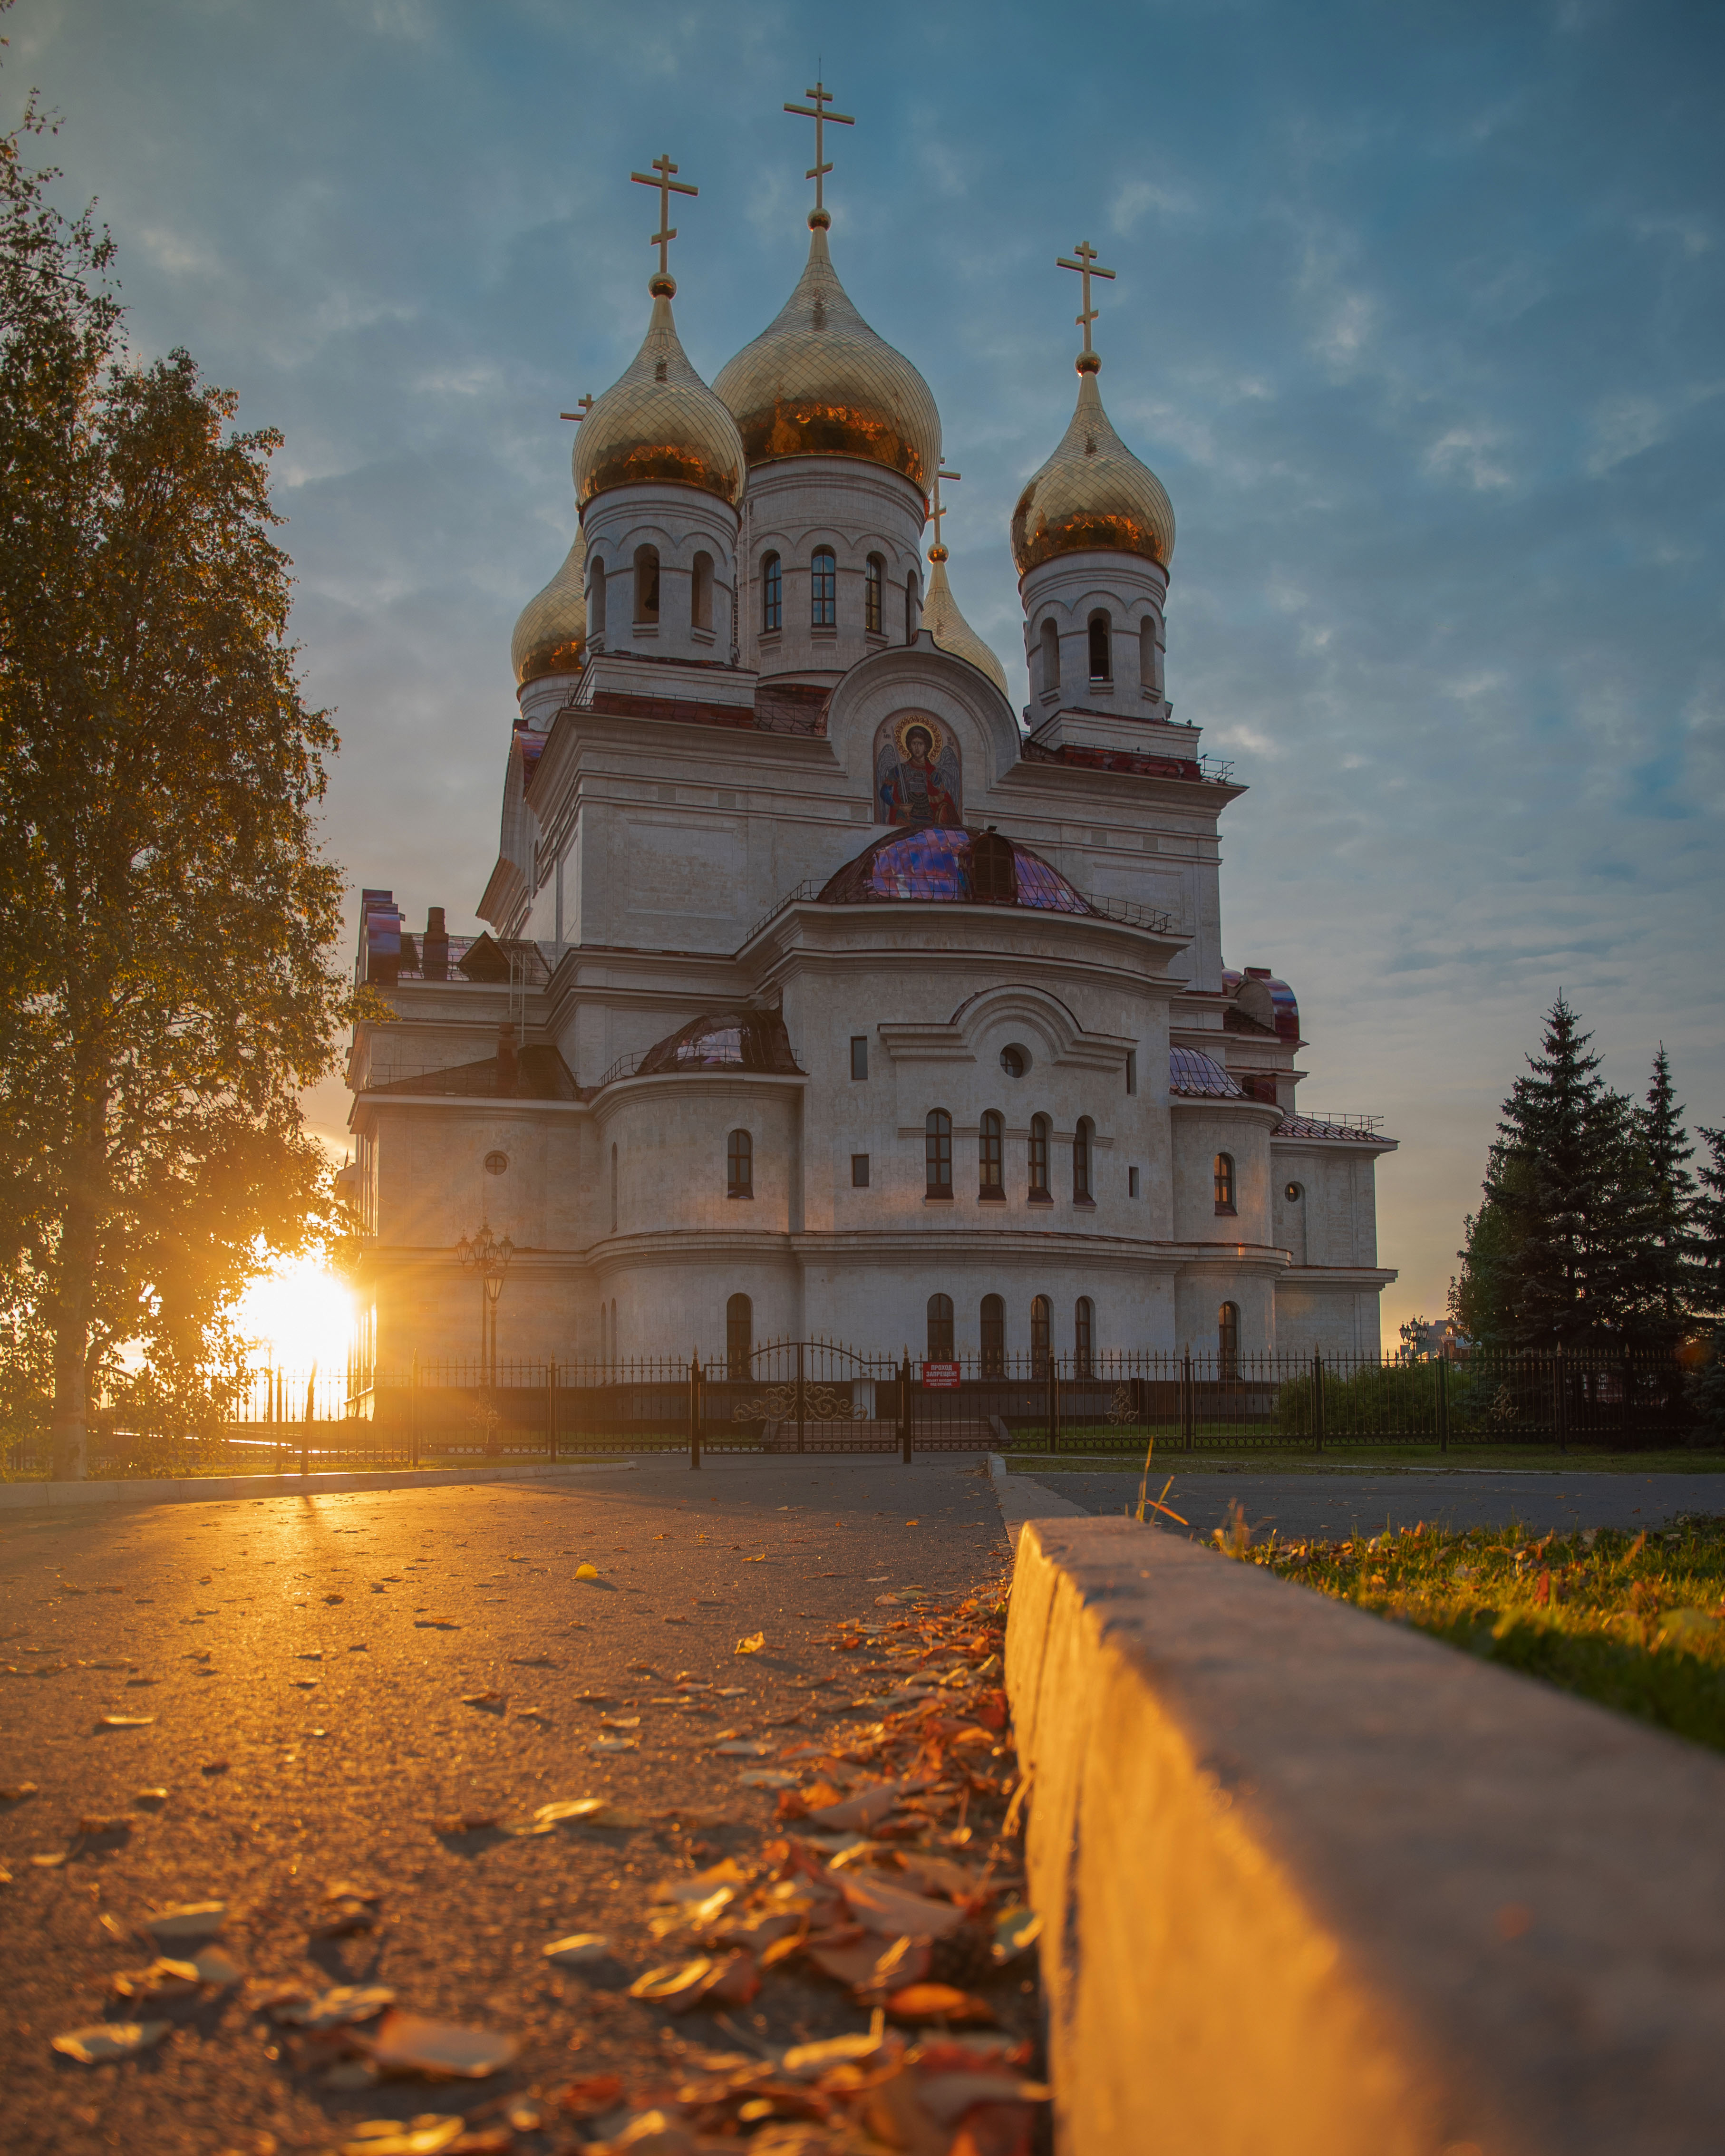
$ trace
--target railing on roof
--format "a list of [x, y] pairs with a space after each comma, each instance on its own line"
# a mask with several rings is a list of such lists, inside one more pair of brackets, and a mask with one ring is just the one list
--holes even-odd
[[1163, 935], [1179, 933], [1173, 916], [1166, 911], [1123, 899], [1081, 893], [1091, 911], [1129, 926]]
[[824, 885], [806, 878], [784, 895], [752, 927], [738, 947], [747, 944], [783, 912], [793, 905], [816, 900]]
[[1198, 759], [1202, 778], [1208, 783], [1231, 783], [1235, 766], [1233, 760], [1217, 758], [1208, 754], [1201, 754]]
[[651, 1051], [648, 1050], [619, 1056], [603, 1071], [598, 1081], [599, 1091], [623, 1077], [634, 1075]]
[[1326, 1125], [1373, 1136], [1383, 1130], [1385, 1120], [1384, 1116], [1350, 1111], [1323, 1111], [1297, 1106], [1289, 1112], [1287, 1120], [1295, 1122]]

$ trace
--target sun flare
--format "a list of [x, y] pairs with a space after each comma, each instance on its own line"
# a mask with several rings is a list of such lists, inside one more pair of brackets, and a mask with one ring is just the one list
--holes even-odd
[[252, 1280], [241, 1299], [238, 1315], [240, 1329], [253, 1343], [252, 1360], [259, 1368], [271, 1365], [290, 1371], [307, 1371], [314, 1362], [331, 1378], [344, 1373], [356, 1315], [351, 1292], [323, 1260], [305, 1257], [283, 1261]]

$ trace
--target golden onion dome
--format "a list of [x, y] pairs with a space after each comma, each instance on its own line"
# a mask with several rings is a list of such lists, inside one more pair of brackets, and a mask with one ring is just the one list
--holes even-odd
[[1014, 510], [1011, 527], [1012, 552], [1020, 576], [1050, 559], [1087, 550], [1120, 552], [1170, 565], [1176, 531], [1172, 504], [1158, 478], [1125, 446], [1106, 417], [1096, 382], [1100, 358], [1088, 352], [1077, 361], [1081, 383], [1072, 421], [1051, 456], [1026, 485]]
[[937, 544], [929, 550], [930, 571], [927, 589], [922, 607], [922, 625], [929, 630], [939, 647], [983, 671], [1004, 695], [1008, 688], [1005, 670], [993, 651], [971, 627], [961, 612], [951, 588], [945, 566], [948, 557], [947, 548]]
[[620, 378], [591, 407], [578, 432], [572, 459], [578, 503], [583, 508], [599, 494], [620, 487], [646, 483], [676, 483], [711, 493], [735, 507], [741, 503], [746, 477], [742, 444], [731, 413], [692, 367], [677, 337], [670, 303], [675, 284], [669, 276], [655, 276], [650, 287], [655, 297], [650, 326], [639, 354]]
[[578, 672], [583, 664], [587, 635], [587, 612], [584, 584], [585, 537], [579, 530], [563, 563], [549, 583], [526, 604], [518, 619], [511, 639], [511, 658], [517, 687], [551, 674]]
[[839, 282], [831, 263], [826, 239], [827, 212], [812, 212], [808, 266], [773, 323], [721, 369], [713, 387], [734, 416], [751, 465], [798, 456], [829, 455], [868, 461], [901, 473], [927, 495], [940, 459], [940, 419], [931, 391], [916, 367], [866, 325]]

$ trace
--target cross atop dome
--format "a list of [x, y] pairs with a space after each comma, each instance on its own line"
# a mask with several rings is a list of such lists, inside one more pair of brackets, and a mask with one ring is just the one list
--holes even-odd
[[672, 177], [680, 169], [665, 152], [652, 162], [649, 173], [632, 172], [631, 182], [657, 187], [661, 199], [660, 230], [650, 237], [649, 244], [659, 246], [660, 257], [658, 275], [649, 281], [649, 292], [655, 296], [673, 297], [676, 288], [668, 270], [668, 243], [677, 236], [676, 228], [670, 226], [670, 197], [673, 192], [691, 198], [698, 195], [698, 187], [676, 181]]
[[824, 162], [824, 127], [825, 124], [855, 125], [855, 117], [824, 110], [833, 103], [833, 94], [826, 91], [823, 82], [818, 79], [817, 85], [804, 93], [814, 102], [807, 106], [787, 102], [783, 108], [785, 112], [814, 119], [815, 125], [815, 165], [804, 174], [816, 182], [816, 201], [809, 219], [811, 228], [829, 226], [831, 218], [824, 208], [823, 177], [834, 168], [830, 162]]
[[930, 515], [934, 528], [934, 540], [929, 553], [932, 560], [943, 560], [947, 557], [942, 535], [942, 520], [947, 512], [942, 502], [940, 489], [942, 480], [954, 484], [962, 480], [962, 474], [946, 469], [943, 459], [933, 476]]
[[1086, 240], [1078, 244], [1074, 252], [1077, 259], [1057, 258], [1057, 265], [1080, 274], [1082, 282], [1081, 313], [1074, 320], [1083, 331], [1084, 345], [1077, 366], [1081, 372], [1095, 372], [1100, 368], [1100, 358], [1093, 350], [1091, 325], [1099, 318], [1099, 311], [1091, 305], [1091, 283], [1093, 276], [1112, 281], [1117, 274], [1100, 265], [1094, 247]]

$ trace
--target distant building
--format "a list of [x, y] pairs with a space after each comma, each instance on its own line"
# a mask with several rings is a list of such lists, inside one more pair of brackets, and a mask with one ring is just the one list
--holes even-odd
[[453, 1249], [484, 1218], [516, 1245], [501, 1328], [505, 1357], [629, 1358], [815, 1334], [915, 1355], [1158, 1348], [1376, 1351], [1380, 1342], [1373, 1166], [1394, 1144], [1368, 1122], [1299, 1109], [1300, 1017], [1292, 989], [1269, 970], [1223, 963], [1218, 819], [1242, 790], [1165, 698], [1163, 617], [1175, 530], [1168, 495], [1109, 423], [1087, 335], [1073, 418], [1013, 516], [1033, 701], [1016, 716], [999, 662], [958, 611], [938, 536], [941, 421], [922, 377], [865, 325], [839, 281], [817, 208], [806, 269], [779, 316], [707, 386], [683, 353], [662, 272], [639, 357], [583, 418], [573, 453], [580, 529], [563, 567], [522, 613], [512, 647], [519, 710], [504, 761], [501, 854], [477, 910], [491, 932], [470, 941], [409, 927], [385, 890], [366, 892], [358, 966], [396, 1016], [357, 1029], [349, 1064], [357, 1158], [346, 1183], [369, 1244], [366, 1356], [379, 1369], [476, 1351], [479, 1306]]

